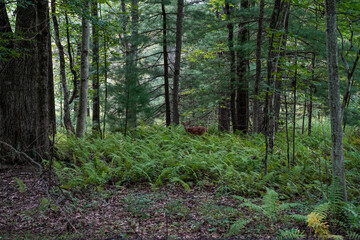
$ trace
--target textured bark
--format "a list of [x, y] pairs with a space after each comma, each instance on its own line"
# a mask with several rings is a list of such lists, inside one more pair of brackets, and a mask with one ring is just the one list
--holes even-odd
[[[248, 57], [249, 53], [245, 49], [244, 45], [248, 42], [249, 36], [249, 31], [246, 26], [246, 25], [240, 22], [239, 26], [238, 39], [240, 48], [237, 52], [237, 78], [238, 76], [236, 107], [237, 126], [233, 126], [235, 127], [234, 131], [238, 130], [245, 134], [249, 133], [248, 132], [249, 118], [249, 95], [248, 91], [249, 85], [248, 78], [247, 80], [246, 75], [249, 63]], [[249, 9], [249, 4], [248, 0], [241, 0], [241, 9]]]
[[[92, 80], [93, 96], [92, 100], [93, 104], [92, 129], [94, 135], [101, 136], [100, 119], [100, 79], [99, 74], [100, 76], [99, 69], [99, 37], [97, 23], [93, 22], [92, 27], [92, 36], [93, 40], [92, 55], [92, 65], [94, 70], [94, 74], [92, 76]], [[98, 7], [97, 2], [96, 0], [92, 0], [92, 15], [95, 20], [95, 22], [98, 18]]]
[[230, 110], [231, 120], [233, 128], [234, 133], [238, 127], [236, 113], [236, 88], [235, 84], [236, 80], [236, 68], [235, 61], [234, 42], [234, 38], [233, 34], [234, 30], [233, 22], [231, 20], [231, 9], [229, 1], [225, 1], [225, 11], [227, 23], [228, 33], [228, 44], [230, 60]]
[[[264, 122], [265, 126], [265, 134], [267, 137], [270, 150], [272, 151], [274, 144], [274, 140], [275, 134], [273, 112], [274, 111], [273, 98], [274, 94], [270, 93], [270, 88], [274, 83], [274, 78], [273, 73], [276, 72], [276, 64], [274, 64], [276, 55], [277, 54], [274, 48], [274, 40], [276, 34], [272, 33], [269, 39], [269, 45], [267, 65], [267, 79], [268, 77], [267, 85], [268, 85], [266, 93], [265, 108], [265, 118]], [[281, 9], [281, 0], [275, 0], [274, 7], [271, 17], [270, 22], [270, 30], [275, 32], [278, 21]]]
[[183, 32], [182, 27], [183, 29], [183, 14], [184, 0], [178, 0], [177, 9], [176, 35], [176, 40], [175, 59], [174, 70], [173, 91], [173, 121], [177, 126], [179, 123], [179, 85], [181, 58], [182, 36]]
[[[26, 153], [30, 156], [40, 160], [41, 157], [46, 157], [50, 150], [50, 143], [49, 138], [51, 123], [54, 119], [53, 100], [53, 85], [51, 81], [51, 50], [49, 47], [49, 26], [48, 1], [29, 1], [28, 3], [18, 7], [16, 17], [15, 34], [21, 35], [23, 40], [18, 40], [5, 45], [21, 54], [18, 57], [9, 55], [7, 61], [0, 61], [0, 139], [18, 150]], [[3, 1], [0, 5], [0, 30], [0, 34], [12, 35], [5, 8]], [[7, 154], [8, 148], [2, 145], [0, 149], [3, 159], [17, 162], [22, 160], [16, 155]], [[30, 42], [26, 39], [34, 39]]]
[[341, 113], [340, 94], [340, 87], [338, 63], [337, 40], [336, 6], [336, 0], [325, 0], [326, 20], [326, 35], [328, 76], [329, 98], [330, 109], [331, 127], [332, 149], [333, 184], [339, 183], [341, 186], [343, 194], [343, 198], [346, 202], [347, 198], [345, 175], [343, 144], [342, 121]]
[[253, 131], [256, 133], [260, 133], [261, 129], [261, 122], [260, 98], [260, 94], [261, 88], [260, 90], [261, 76], [261, 59], [262, 39], [262, 35], [264, 8], [264, 0], [260, 0], [258, 26], [257, 36], [256, 55], [256, 73], [254, 89], [254, 93], [253, 114]]
[[230, 114], [229, 101], [225, 99], [219, 103], [219, 107], [218, 126], [218, 130], [222, 131], [223, 132], [229, 132], [230, 130]]
[[161, 5], [162, 9], [163, 25], [163, 44], [164, 64], [164, 82], [165, 102], [165, 110], [166, 122], [166, 126], [170, 126], [171, 122], [171, 115], [170, 102], [169, 81], [169, 62], [168, 58], [167, 41], [167, 17], [166, 10], [164, 2], [164, 0], [162, 0]]
[[69, 101], [69, 105], [70, 104], [74, 101], [73, 100], [78, 98], [78, 87], [79, 83], [78, 78], [78, 74], [74, 67], [73, 59], [72, 55], [70, 39], [69, 24], [68, 17], [66, 13], [65, 15], [66, 26], [67, 44], [67, 48], [69, 59], [69, 64], [70, 70], [73, 76], [73, 85], [74, 87], [72, 95]]
[[55, 0], [53, 0], [51, 3], [52, 18], [53, 22], [55, 36], [55, 42], [57, 46], [59, 54], [60, 72], [60, 78], [63, 92], [64, 100], [64, 123], [65, 129], [74, 132], [74, 128], [72, 124], [70, 114], [69, 97], [69, 93], [67, 85], [65, 63], [65, 59], [64, 48], [60, 40], [59, 27], [56, 14], [56, 4]]
[[[84, 15], [82, 18], [82, 31], [81, 54], [81, 66], [80, 79], [81, 77], [80, 86], [79, 105], [77, 121], [76, 132], [76, 137], [84, 137], [86, 132], [86, 122], [87, 112], [88, 92], [89, 70], [89, 47], [90, 33], [90, 29], [89, 22]], [[85, 14], [89, 12], [90, 8], [90, 1], [87, 1], [84, 5], [83, 13]]]

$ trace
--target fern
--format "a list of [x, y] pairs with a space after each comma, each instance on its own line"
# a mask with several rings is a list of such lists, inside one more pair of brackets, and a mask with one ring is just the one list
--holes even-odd
[[279, 236], [276, 237], [276, 240], [291, 240], [303, 238], [305, 237], [304, 232], [300, 232], [300, 230], [296, 229], [283, 230], [279, 229], [280, 233]]
[[20, 179], [16, 177], [15, 176], [15, 180], [18, 186], [21, 193], [24, 193], [26, 191], [27, 187], [25, 183]]
[[235, 223], [231, 225], [230, 229], [226, 236], [227, 237], [235, 236], [240, 234], [243, 229], [247, 224], [251, 222], [251, 220], [243, 219], [238, 219]]
[[348, 232], [347, 239], [352, 240], [360, 240], [360, 234], [359, 233], [351, 232], [349, 234]]
[[321, 214], [316, 212], [313, 212], [308, 215], [307, 225], [314, 231], [314, 235], [321, 239], [330, 239], [332, 236], [329, 230], [329, 226], [327, 222], [324, 221], [325, 216]]

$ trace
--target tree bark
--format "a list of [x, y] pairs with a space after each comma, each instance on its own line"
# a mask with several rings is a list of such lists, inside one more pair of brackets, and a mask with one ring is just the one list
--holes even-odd
[[64, 48], [60, 40], [59, 27], [56, 15], [56, 1], [52, 0], [51, 3], [52, 18], [53, 22], [55, 37], [55, 42], [57, 46], [59, 54], [60, 72], [60, 78], [63, 91], [64, 99], [64, 125], [66, 130], [74, 132], [74, 128], [72, 124], [70, 115], [69, 96], [69, 92], [67, 87], [66, 74], [65, 63], [65, 59]]
[[[234, 130], [238, 130], [245, 134], [249, 133], [248, 132], [249, 118], [249, 96], [248, 92], [249, 84], [248, 79], [246, 79], [246, 75], [249, 64], [248, 55], [249, 53], [245, 49], [244, 45], [248, 42], [249, 36], [249, 31], [245, 24], [241, 22], [239, 24], [238, 40], [239, 44], [239, 49], [237, 52], [237, 71], [238, 81], [237, 90], [236, 109], [237, 125]], [[245, 10], [249, 8], [249, 4], [248, 0], [241, 0], [241, 8]]]
[[223, 99], [219, 104], [219, 111], [218, 122], [219, 122], [218, 126], [218, 130], [224, 132], [229, 132], [230, 130], [230, 113], [229, 102], [227, 99]]
[[92, 57], [92, 63], [94, 71], [92, 78], [93, 98], [92, 97], [93, 107], [92, 126], [92, 130], [94, 135], [101, 136], [100, 119], [100, 84], [99, 61], [99, 36], [98, 29], [96, 21], [98, 20], [98, 7], [97, 0], [92, 0], [92, 15], [94, 19], [95, 22], [92, 23], [92, 34], [93, 38]]
[[[67, 14], [65, 14], [66, 27], [67, 43], [67, 48], [69, 59], [69, 64], [70, 70], [73, 76], [73, 85], [74, 87], [72, 95], [69, 101], [69, 105], [70, 104], [72, 103], [74, 99], [78, 98], [78, 87], [79, 83], [78, 78], [78, 74], [74, 67], [73, 58], [71, 49], [70, 36], [69, 27], [69, 23]], [[75, 107], [74, 108], [75, 110]]]
[[[270, 87], [274, 85], [274, 80], [273, 73], [276, 72], [276, 64], [274, 64], [276, 55], [273, 44], [274, 42], [275, 35], [276, 34], [272, 33], [269, 39], [269, 45], [267, 65], [267, 79], [268, 77], [267, 86], [268, 84], [266, 95], [265, 112], [265, 118], [264, 122], [265, 126], [265, 135], [267, 135], [269, 147], [271, 152], [275, 144], [274, 143], [275, 130], [274, 127], [274, 112], [273, 98], [274, 94], [270, 93]], [[274, 7], [271, 17], [270, 22], [270, 30], [275, 32], [280, 13], [281, 9], [281, 0], [275, 0]]]
[[[82, 18], [82, 32], [81, 55], [81, 66], [80, 79], [81, 77], [80, 85], [79, 106], [76, 131], [76, 136], [81, 138], [85, 136], [86, 130], [87, 105], [88, 99], [88, 95], [89, 61], [89, 50], [90, 30], [89, 23], [85, 15]], [[89, 14], [90, 6], [90, 0], [87, 0], [84, 6], [83, 14]]]
[[260, 94], [261, 88], [260, 90], [261, 76], [261, 59], [262, 39], [262, 35], [264, 8], [264, 0], [260, 0], [259, 12], [258, 27], [257, 35], [256, 56], [256, 73], [254, 89], [253, 115], [253, 130], [256, 134], [261, 132], [261, 119], [260, 114], [261, 116], [260, 103]]
[[332, 147], [332, 157], [333, 179], [333, 184], [340, 184], [342, 189], [344, 202], [347, 200], [347, 196], [345, 176], [343, 145], [342, 120], [341, 114], [340, 93], [340, 87], [338, 63], [337, 40], [336, 6], [336, 0], [325, 0], [326, 20], [326, 35], [328, 76], [329, 98], [330, 109], [331, 125]]
[[230, 110], [231, 120], [234, 133], [238, 128], [238, 126], [236, 114], [236, 88], [235, 84], [236, 80], [236, 71], [234, 45], [234, 35], [233, 37], [234, 32], [234, 28], [233, 23], [231, 19], [231, 9], [230, 4], [228, 0], [226, 0], [225, 3], [225, 11], [227, 23], [228, 33], [228, 44], [230, 59]]
[[164, 76], [165, 106], [166, 126], [170, 126], [171, 122], [171, 115], [170, 102], [169, 81], [169, 64], [168, 60], [167, 39], [167, 17], [166, 10], [164, 2], [164, 0], [162, 0], [161, 5], [162, 9], [163, 25], [163, 45], [164, 65]]
[[[50, 142], [49, 137], [51, 124], [53, 124], [54, 118], [53, 89], [51, 69], [51, 50], [49, 47], [49, 22], [48, 1], [29, 1], [16, 9], [15, 34], [22, 37], [21, 39], [5, 44], [5, 46], [20, 53], [20, 56], [8, 55], [6, 61], [0, 60], [0, 129], [0, 140], [27, 154], [28, 155], [39, 160], [50, 152]], [[12, 33], [4, 2], [0, 2], [0, 34], [10, 37]], [[1, 145], [0, 150], [6, 160], [17, 162], [21, 161], [18, 155], [7, 154], [9, 149], [4, 145]], [[34, 41], [27, 41], [31, 39]]]
[[176, 33], [176, 40], [175, 59], [174, 70], [173, 91], [173, 121], [177, 126], [179, 123], [179, 84], [181, 60], [181, 54], [183, 27], [183, 14], [184, 0], [178, 0], [177, 3], [177, 12]]

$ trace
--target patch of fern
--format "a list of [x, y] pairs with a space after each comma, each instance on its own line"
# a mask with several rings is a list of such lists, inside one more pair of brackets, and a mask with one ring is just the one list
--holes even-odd
[[[263, 159], [265, 147], [262, 135], [255, 135], [251, 137], [220, 133], [210, 133], [203, 137], [191, 136], [185, 133], [182, 126], [170, 129], [160, 126], [150, 126], [142, 125], [125, 137], [121, 134], [108, 134], [105, 139], [91, 138], [76, 138], [61, 136], [57, 146], [57, 154], [64, 160], [55, 162], [55, 168], [62, 184], [72, 187], [86, 187], [90, 185], [102, 185], [110, 183], [121, 184], [127, 184], [144, 183], [161, 185], [170, 183], [192, 188], [196, 183], [210, 182], [224, 189], [228, 189], [239, 195], [254, 197], [258, 197], [269, 188], [276, 189], [281, 199], [289, 198], [306, 193], [315, 194], [321, 190], [321, 183], [324, 179], [325, 173], [319, 180], [319, 160], [316, 156], [324, 156], [324, 150], [323, 145], [331, 142], [323, 142], [322, 134], [315, 134], [316, 131], [323, 132], [314, 127], [312, 136], [297, 136], [296, 166], [289, 169], [287, 163], [285, 135], [280, 132], [276, 137], [277, 141], [274, 150], [274, 154], [270, 156], [268, 174], [264, 177], [263, 170]], [[355, 169], [349, 171], [349, 197], [360, 194], [360, 190], [356, 187], [359, 183], [358, 174], [359, 168], [353, 160], [359, 160], [359, 148], [354, 146], [349, 153], [345, 152], [347, 163]], [[320, 169], [324, 174], [327, 168], [331, 169], [330, 163], [325, 164], [328, 160], [323, 158]]]

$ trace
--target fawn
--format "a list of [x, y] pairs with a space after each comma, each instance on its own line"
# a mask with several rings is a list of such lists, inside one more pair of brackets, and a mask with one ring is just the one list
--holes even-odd
[[207, 128], [203, 126], [188, 127], [190, 124], [190, 122], [186, 123], [185, 122], [181, 122], [185, 129], [185, 131], [191, 134], [198, 135], [202, 135], [206, 132], [208, 132]]

